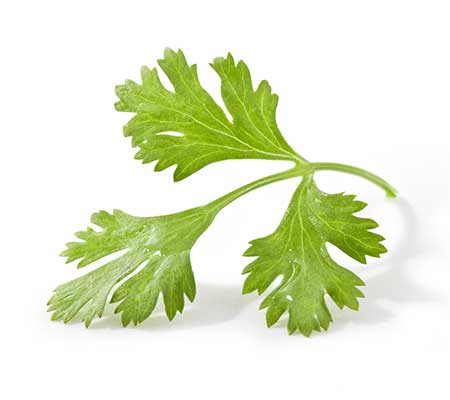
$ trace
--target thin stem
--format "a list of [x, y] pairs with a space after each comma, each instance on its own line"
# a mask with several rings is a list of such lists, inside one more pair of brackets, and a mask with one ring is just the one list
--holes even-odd
[[325, 170], [332, 170], [356, 175], [364, 178], [375, 184], [384, 190], [388, 197], [396, 197], [397, 191], [388, 183], [377, 175], [360, 168], [343, 164], [335, 163], [306, 163], [302, 164], [298, 164], [294, 167], [288, 170], [261, 178], [230, 192], [209, 203], [212, 212], [216, 214], [226, 206], [240, 197], [256, 189], [278, 181], [312, 174], [316, 171]]
[[378, 176], [372, 173], [360, 168], [343, 164], [335, 163], [310, 163], [311, 167], [316, 171], [321, 170], [329, 170], [338, 171], [355, 175], [359, 176], [368, 180], [381, 188], [385, 191], [387, 196], [392, 198], [396, 197], [397, 193], [396, 189], [391, 185], [387, 182]]
[[216, 212], [220, 211], [223, 208], [238, 198], [256, 189], [278, 181], [285, 180], [290, 178], [302, 176], [308, 173], [312, 172], [311, 164], [306, 164], [298, 165], [291, 169], [278, 173], [261, 178], [241, 187], [234, 190], [208, 204]]

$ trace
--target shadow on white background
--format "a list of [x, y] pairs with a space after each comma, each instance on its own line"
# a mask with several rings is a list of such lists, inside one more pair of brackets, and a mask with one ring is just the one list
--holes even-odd
[[[177, 314], [173, 321], [169, 321], [164, 313], [161, 296], [153, 314], [146, 320], [136, 327], [130, 323], [129, 328], [133, 329], [157, 331], [164, 330], [190, 329], [223, 323], [235, 319], [244, 308], [256, 299], [252, 296], [242, 296], [240, 286], [234, 285], [199, 284], [197, 288], [197, 294], [196, 298], [192, 304], [187, 301], [185, 309], [182, 315]], [[109, 328], [113, 329], [118, 328], [123, 329], [120, 319], [120, 315], [114, 315], [113, 312], [115, 305], [107, 309], [103, 318], [94, 322], [89, 329], [102, 329]]]

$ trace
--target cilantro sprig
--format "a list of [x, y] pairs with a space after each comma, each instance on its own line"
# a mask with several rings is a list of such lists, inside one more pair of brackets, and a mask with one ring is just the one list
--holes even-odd
[[48, 303], [53, 319], [68, 322], [77, 316], [88, 327], [95, 317], [101, 317], [107, 302], [117, 304], [115, 312], [121, 315], [122, 325], [139, 324], [151, 315], [161, 294], [168, 319], [172, 320], [178, 312], [183, 313], [185, 300], [194, 301], [196, 289], [189, 253], [197, 240], [223, 208], [248, 192], [277, 181], [298, 177], [302, 179], [279, 226], [268, 236], [254, 240], [244, 255], [255, 258], [242, 272], [247, 275], [242, 293], [257, 291], [261, 295], [281, 276], [281, 281], [266, 297], [261, 304], [261, 309], [266, 309], [267, 326], [273, 326], [286, 312], [288, 316], [287, 328], [290, 334], [298, 331], [307, 337], [314, 331], [327, 330], [332, 318], [325, 299], [326, 294], [340, 308], [358, 309], [358, 298], [364, 296], [359, 287], [365, 283], [352, 272], [337, 264], [328, 253], [326, 244], [330, 243], [364, 265], [367, 257], [378, 257], [387, 250], [381, 243], [385, 238], [371, 231], [379, 226], [374, 220], [355, 216], [367, 205], [351, 195], [323, 193], [314, 182], [314, 172], [321, 170], [332, 170], [360, 176], [379, 186], [390, 197], [396, 197], [396, 190], [381, 178], [361, 168], [335, 163], [309, 162], [292, 149], [281, 134], [276, 122], [277, 95], [273, 94], [267, 81], [261, 81], [255, 90], [249, 70], [243, 60], [236, 63], [230, 53], [226, 58], [216, 58], [211, 65], [220, 78], [222, 99], [232, 120], [200, 84], [195, 65], [188, 64], [183, 53], [167, 49], [158, 64], [173, 86], [173, 90], [167, 89], [160, 81], [157, 69], [141, 68], [141, 85], [130, 80], [115, 88], [119, 100], [115, 105], [117, 110], [136, 113], [124, 128], [124, 135], [131, 137], [133, 146], [139, 148], [135, 157], [145, 163], [156, 161], [155, 170], [160, 171], [175, 165], [174, 180], [178, 182], [212, 163], [232, 159], [263, 159], [292, 161], [295, 165], [289, 170], [264, 177], [241, 187], [203, 206], [169, 215], [152, 217], [135, 217], [116, 209], [112, 214], [103, 211], [93, 214], [91, 222], [102, 229], [97, 231], [90, 227], [75, 234], [80, 241], [70, 242], [62, 253], [68, 263], [78, 260], [78, 269], [121, 250], [125, 252], [89, 273], [56, 288]]

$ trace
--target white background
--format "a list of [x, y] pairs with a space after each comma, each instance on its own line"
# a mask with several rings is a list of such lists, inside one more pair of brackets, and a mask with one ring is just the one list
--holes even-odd
[[[206, 1], [3, 1], [0, 8], [1, 236], [1, 398], [84, 399], [104, 398], [203, 399], [330, 398], [339, 399], [448, 399], [449, 322], [448, 193], [449, 80], [450, 16], [448, 1]], [[207, 63], [229, 51], [249, 64], [255, 81], [266, 78], [280, 96], [278, 122], [288, 142], [309, 160], [342, 162], [366, 168], [384, 177], [399, 189], [399, 199], [387, 200], [382, 191], [359, 178], [330, 172], [317, 174], [321, 189], [354, 193], [369, 204], [366, 213], [378, 221], [390, 253], [362, 267], [339, 253], [337, 259], [357, 272], [367, 283], [359, 312], [333, 310], [335, 322], [328, 331], [305, 338], [300, 335], [288, 336], [284, 326], [266, 328], [257, 295], [241, 296], [241, 271], [249, 260], [240, 256], [250, 240], [273, 232], [299, 180], [286, 181], [255, 191], [224, 210], [196, 245], [191, 256], [198, 285], [197, 301], [170, 324], [160, 311], [137, 328], [122, 329], [116, 317], [105, 317], [87, 330], [80, 324], [50, 323], [45, 304], [54, 287], [91, 269], [77, 270], [57, 255], [75, 231], [86, 228], [92, 211], [119, 208], [131, 214], [145, 216], [170, 213], [207, 202], [242, 184], [287, 167], [284, 163], [265, 161], [230, 161], [210, 166], [178, 184], [172, 183], [173, 168], [158, 174], [133, 159], [134, 151], [120, 129], [130, 116], [114, 112], [114, 86], [127, 78], [138, 79], [140, 65], [154, 66], [166, 46], [183, 49], [190, 63], [197, 63], [202, 84], [218, 99], [220, 82]]]

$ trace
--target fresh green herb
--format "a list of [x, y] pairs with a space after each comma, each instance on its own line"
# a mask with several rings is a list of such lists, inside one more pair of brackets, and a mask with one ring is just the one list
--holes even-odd
[[[115, 89], [119, 99], [115, 109], [136, 114], [124, 128], [125, 136], [131, 136], [133, 146], [140, 147], [136, 157], [146, 163], [157, 161], [155, 170], [160, 171], [176, 164], [174, 181], [184, 179], [209, 164], [228, 159], [264, 159], [292, 161], [295, 165], [289, 170], [262, 178], [237, 189], [203, 206], [170, 215], [144, 218], [132, 216], [116, 209], [112, 215], [102, 210], [92, 216], [91, 222], [103, 229], [99, 233], [91, 228], [75, 234], [82, 242], [70, 242], [63, 253], [68, 263], [79, 259], [78, 269], [119, 251], [127, 251], [111, 261], [79, 278], [57, 287], [48, 304], [54, 320], [70, 321], [77, 315], [88, 327], [96, 316], [101, 317], [107, 301], [118, 304], [115, 311], [121, 315], [123, 325], [140, 323], [151, 315], [161, 293], [169, 320], [184, 309], [185, 295], [192, 302], [196, 294], [195, 282], [190, 261], [190, 250], [218, 213], [231, 202], [251, 191], [277, 181], [297, 177], [302, 179], [280, 224], [273, 234], [253, 241], [244, 255], [257, 258], [246, 267], [243, 273], [248, 275], [244, 283], [243, 294], [257, 291], [260, 295], [281, 276], [281, 283], [262, 301], [261, 308], [267, 308], [266, 318], [268, 327], [274, 325], [284, 313], [288, 313], [288, 333], [298, 331], [307, 336], [314, 330], [327, 329], [332, 319], [325, 301], [326, 294], [341, 308], [358, 309], [358, 297], [364, 296], [357, 287], [365, 284], [353, 273], [335, 263], [327, 251], [326, 243], [331, 243], [359, 262], [366, 263], [366, 256], [378, 257], [387, 250], [381, 243], [385, 238], [370, 231], [378, 226], [375, 221], [354, 216], [367, 205], [351, 195], [327, 194], [318, 189], [313, 178], [315, 170], [333, 170], [358, 175], [381, 187], [390, 198], [397, 194], [392, 186], [374, 174], [359, 168], [341, 164], [310, 162], [296, 153], [287, 143], [278, 129], [275, 116], [278, 99], [265, 80], [254, 90], [248, 67], [241, 61], [236, 64], [230, 54], [225, 58], [217, 58], [211, 65], [220, 77], [222, 97], [232, 121], [199, 83], [195, 65], [189, 66], [182, 52], [168, 49], [159, 64], [173, 86], [174, 92], [163, 87], [156, 69], [141, 68], [142, 85], [129, 81]], [[167, 132], [178, 132], [177, 137]]]
[[139, 266], [144, 265], [137, 273], [116, 289], [111, 299], [111, 303], [120, 302], [115, 312], [122, 312], [122, 321], [125, 326], [131, 321], [135, 324], [142, 322], [151, 314], [156, 304], [160, 293], [162, 293], [168, 318], [172, 321], [177, 311], [182, 312], [184, 307], [184, 294], [192, 302], [196, 294], [195, 283], [190, 261], [190, 250], [197, 239], [207, 228], [215, 216], [212, 209], [205, 206], [166, 216], [144, 218], [134, 217], [116, 209], [112, 215], [104, 211], [93, 214], [91, 221], [102, 228], [102, 232], [96, 232], [90, 228], [75, 235], [84, 242], [72, 242], [67, 244], [67, 248], [62, 254], [69, 262], [79, 259], [78, 268], [83, 267], [105, 256], [121, 250], [128, 250], [125, 254], [81, 277], [58, 287], [50, 300], [50, 310], [55, 310], [52, 319], [70, 321], [77, 313], [88, 327], [95, 316], [101, 317], [108, 297], [114, 286], [135, 271]]
[[257, 256], [259, 257], [245, 268], [244, 273], [249, 273], [244, 285], [243, 293], [257, 291], [260, 295], [271, 285], [278, 276], [282, 276], [283, 280], [276, 289], [271, 292], [261, 304], [261, 308], [267, 308], [266, 320], [268, 326], [272, 326], [287, 310], [289, 314], [288, 328], [289, 334], [298, 330], [308, 337], [313, 330], [327, 329], [332, 319], [324, 298], [325, 293], [341, 308], [346, 306], [354, 310], [358, 309], [357, 297], [363, 297], [362, 292], [354, 286], [365, 285], [356, 275], [334, 262], [327, 251], [326, 242], [331, 243], [350, 256], [362, 263], [366, 263], [366, 255], [377, 257], [387, 251], [380, 242], [385, 238], [368, 230], [378, 226], [375, 221], [354, 216], [353, 214], [363, 209], [367, 204], [355, 200], [353, 195], [334, 194], [330, 195], [320, 191], [315, 184], [311, 175], [306, 175], [297, 189], [279, 226], [273, 234], [251, 242], [251, 247], [246, 251], [245, 256]]

